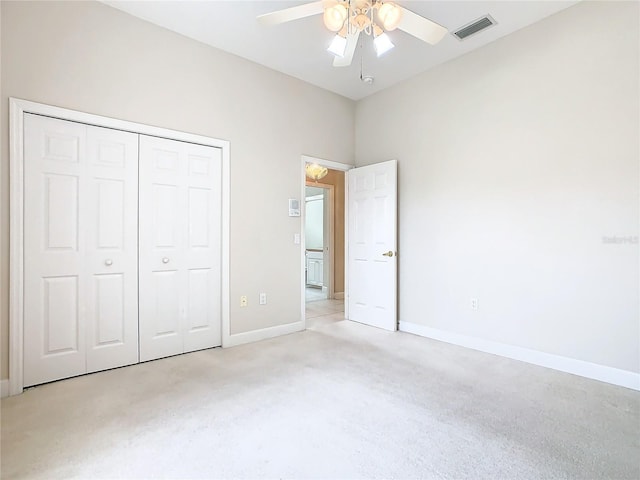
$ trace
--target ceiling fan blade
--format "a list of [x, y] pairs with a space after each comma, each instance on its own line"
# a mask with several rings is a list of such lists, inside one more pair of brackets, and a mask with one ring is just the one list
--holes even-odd
[[303, 18], [314, 15], [323, 13], [324, 9], [323, 6], [324, 2], [322, 0], [297, 6], [261, 15], [257, 17], [258, 22], [263, 25], [270, 26], [279, 24]]
[[352, 61], [358, 42], [360, 31], [356, 29], [356, 32], [352, 34], [347, 34], [347, 44], [345, 49], [345, 53], [343, 57], [336, 56], [334, 59], [333, 64], [334, 67], [342, 67], [351, 65]]
[[449, 32], [446, 28], [403, 7], [400, 7], [403, 11], [402, 19], [397, 28], [402, 30], [411, 35], [432, 45], [436, 44]]

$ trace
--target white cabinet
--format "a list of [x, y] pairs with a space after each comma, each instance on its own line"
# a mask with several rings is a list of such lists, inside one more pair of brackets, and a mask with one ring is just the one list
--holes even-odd
[[29, 114], [24, 115], [24, 386], [28, 386], [221, 344], [221, 153], [219, 149]]
[[322, 287], [324, 275], [323, 268], [323, 251], [317, 251], [307, 250], [306, 255], [307, 285]]

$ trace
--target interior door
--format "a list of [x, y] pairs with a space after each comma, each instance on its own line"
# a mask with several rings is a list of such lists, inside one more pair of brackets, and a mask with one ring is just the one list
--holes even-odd
[[137, 210], [136, 205], [137, 135], [31, 114], [24, 114], [24, 187], [25, 194], [24, 217], [24, 387], [104, 369], [138, 362], [137, 315]]
[[87, 278], [86, 295], [87, 373], [138, 363], [138, 297], [137, 292], [138, 276], [137, 239], [138, 227], [138, 134], [104, 128], [89, 126], [87, 130], [87, 156], [86, 161], [87, 185], [86, 217], [84, 221], [86, 240], [86, 270]]
[[186, 167], [187, 195], [186, 219], [187, 223], [185, 259], [186, 278], [185, 305], [186, 316], [183, 324], [184, 352], [188, 352], [222, 345], [221, 276], [221, 256], [222, 168], [222, 152], [219, 148], [183, 143]]
[[85, 232], [82, 228], [80, 198], [86, 193], [83, 181], [85, 168], [83, 156], [86, 146], [86, 126], [34, 115], [26, 114], [24, 120], [24, 173], [25, 177], [24, 218], [24, 387], [86, 373], [86, 348], [84, 323], [81, 319], [83, 306], [80, 300], [86, 297], [84, 277]]
[[209, 347], [221, 345], [221, 264], [220, 260], [221, 170], [221, 154], [220, 149], [171, 140], [140, 135], [140, 171], [139, 192], [140, 214], [139, 250], [140, 272], [140, 360], [144, 361]]
[[348, 319], [393, 331], [397, 330], [397, 161], [389, 161], [352, 169], [348, 173], [348, 304]]

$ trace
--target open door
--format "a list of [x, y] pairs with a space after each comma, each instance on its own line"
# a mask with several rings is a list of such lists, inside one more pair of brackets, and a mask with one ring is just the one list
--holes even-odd
[[348, 170], [348, 319], [392, 331], [397, 329], [397, 160], [389, 161]]

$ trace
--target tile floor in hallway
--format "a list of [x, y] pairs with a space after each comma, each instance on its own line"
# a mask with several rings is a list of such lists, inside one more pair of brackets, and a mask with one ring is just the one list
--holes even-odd
[[306, 286], [305, 291], [305, 298], [307, 302], [312, 302], [320, 300], [327, 300], [327, 296], [325, 292], [323, 292], [321, 288], [310, 286]]
[[308, 301], [307, 299], [306, 308], [306, 312], [307, 328], [312, 328], [316, 326], [328, 324], [343, 320], [344, 320], [344, 300], [328, 299], [322, 299], [324, 300]]

